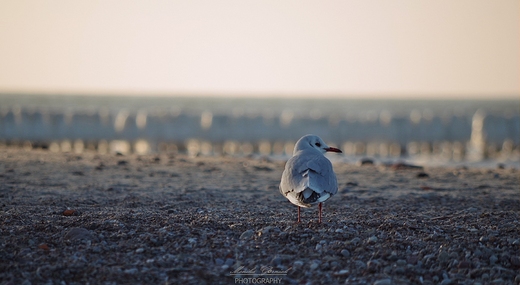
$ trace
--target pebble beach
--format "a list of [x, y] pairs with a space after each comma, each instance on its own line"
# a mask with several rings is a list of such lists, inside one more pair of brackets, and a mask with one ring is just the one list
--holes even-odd
[[339, 192], [323, 205], [323, 223], [319, 224], [317, 208], [302, 209], [302, 223], [296, 223], [297, 208], [280, 195], [278, 186], [285, 162], [259, 156], [207, 156], [197, 157], [180, 154], [117, 155], [92, 153], [55, 153], [45, 150], [0, 146], [0, 284], [257, 284], [520, 284], [520, 171], [514, 168], [431, 167], [398, 163], [386, 165], [333, 163], [339, 186]]

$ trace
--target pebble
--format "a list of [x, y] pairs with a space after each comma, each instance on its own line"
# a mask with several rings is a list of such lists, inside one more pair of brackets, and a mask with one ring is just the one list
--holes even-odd
[[378, 240], [379, 239], [375, 236], [370, 236], [372, 237], [368, 238], [367, 242], [370, 244], [375, 244]]
[[230, 258], [227, 258], [224, 264], [230, 266], [232, 266], [234, 263], [234, 259]]
[[144, 252], [144, 248], [139, 248], [134, 251], [137, 253], [143, 253]]
[[510, 261], [511, 265], [518, 267], [520, 267], [520, 257], [518, 256], [511, 256]]
[[136, 268], [132, 268], [124, 270], [124, 273], [129, 274], [136, 274], [138, 273], [138, 269]]
[[350, 253], [347, 249], [342, 249], [340, 253], [345, 257], [348, 257], [346, 258], [350, 257], [351, 254]]
[[462, 261], [458, 264], [458, 268], [471, 268], [471, 262], [467, 261]]
[[489, 259], [491, 265], [495, 264], [498, 260], [498, 257], [495, 255], [491, 255]]
[[398, 259], [400, 260], [397, 260], [396, 264], [399, 266], [404, 266], [408, 263], [404, 260], [402, 259]]
[[348, 269], [344, 269], [339, 271], [335, 273], [334, 272], [334, 276], [343, 276], [349, 274], [349, 270]]
[[220, 258], [216, 258], [215, 260], [215, 264], [219, 266], [223, 265], [224, 264], [224, 260]]
[[72, 228], [64, 235], [65, 240], [91, 240], [93, 237], [90, 231], [84, 228]]
[[315, 260], [315, 261], [312, 262], [310, 266], [310, 270], [314, 270], [318, 268], [320, 264], [320, 262]]
[[365, 270], [367, 267], [367, 266], [363, 261], [357, 260], [355, 262], [355, 267], [356, 265], [357, 269], [361, 270]]
[[367, 262], [367, 269], [368, 271], [373, 273], [377, 271], [381, 266], [381, 264], [379, 260], [371, 260]]
[[273, 266], [277, 266], [281, 264], [282, 260], [280, 256], [276, 256], [272, 259], [271, 263]]
[[424, 172], [421, 172], [417, 173], [416, 177], [419, 178], [427, 178], [430, 176], [426, 173]]
[[379, 279], [381, 280], [377, 280], [372, 284], [377, 285], [390, 285], [392, 284], [392, 280], [390, 279]]
[[293, 266], [295, 269], [300, 268], [303, 266], [304, 262], [299, 260], [298, 260], [294, 262], [293, 265]]
[[444, 251], [442, 251], [442, 253], [441, 251], [437, 257], [438, 261], [442, 263], [446, 263], [448, 261], [449, 257], [448, 253]]
[[247, 230], [241, 234], [240, 238], [241, 240], [245, 240], [249, 239], [253, 236], [254, 232], [253, 230]]
[[271, 229], [275, 228], [272, 226], [268, 226], [266, 227], [265, 227], [260, 230], [260, 234], [263, 235], [264, 235], [268, 234], [271, 230]]
[[357, 166], [372, 165], [374, 165], [374, 160], [370, 158], [363, 158], [359, 160], [356, 163]]
[[452, 280], [448, 278], [449, 279], [445, 279], [439, 284], [442, 285], [448, 285], [452, 284]]
[[361, 241], [361, 239], [357, 237], [354, 238], [349, 242], [354, 245], [358, 245]]

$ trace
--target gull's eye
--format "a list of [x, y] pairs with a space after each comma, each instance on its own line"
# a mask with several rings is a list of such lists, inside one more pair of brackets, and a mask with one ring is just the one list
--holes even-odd
[[315, 144], [317, 147], [321, 147], [321, 143], [317, 142]]

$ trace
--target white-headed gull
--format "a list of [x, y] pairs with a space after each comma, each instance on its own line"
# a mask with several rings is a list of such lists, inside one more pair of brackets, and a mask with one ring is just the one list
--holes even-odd
[[298, 206], [298, 222], [300, 222], [300, 207], [310, 207], [315, 204], [318, 204], [319, 214], [319, 223], [321, 223], [322, 211], [322, 203], [338, 192], [337, 180], [330, 161], [323, 154], [327, 152], [334, 152], [341, 153], [340, 149], [328, 146], [321, 138], [315, 135], [305, 135], [297, 141], [293, 152], [293, 156], [287, 162], [283, 171], [281, 181], [279, 188], [281, 193], [292, 203]]

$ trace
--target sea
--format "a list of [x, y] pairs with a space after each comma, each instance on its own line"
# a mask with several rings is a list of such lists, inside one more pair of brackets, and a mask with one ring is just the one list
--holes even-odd
[[331, 158], [352, 163], [368, 157], [376, 163], [402, 161], [427, 165], [470, 165], [496, 167], [520, 167], [520, 98], [508, 100], [460, 100], [456, 99], [442, 100], [311, 98], [290, 98], [282, 97], [254, 98], [187, 96], [140, 96], [40, 94], [5, 94], [0, 94], [0, 144], [32, 148], [42, 148], [58, 152], [78, 152], [89, 151], [123, 153], [185, 153], [196, 156], [206, 155], [267, 156], [276, 159], [285, 159], [291, 155], [294, 144], [301, 136], [310, 133], [318, 135], [331, 145], [341, 147], [345, 154]]

